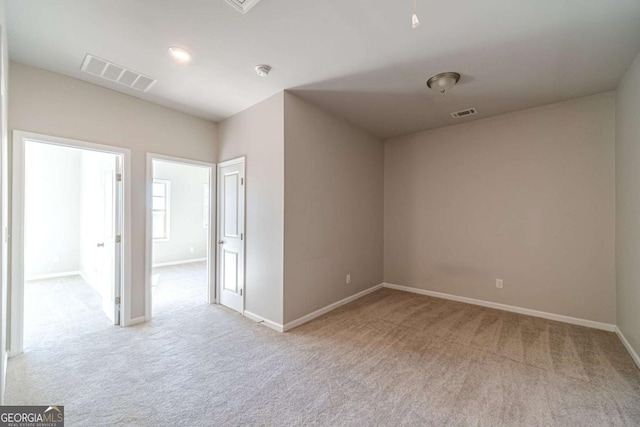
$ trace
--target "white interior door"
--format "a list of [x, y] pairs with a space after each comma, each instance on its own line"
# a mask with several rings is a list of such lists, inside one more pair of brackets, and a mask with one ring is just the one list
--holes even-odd
[[114, 272], [114, 253], [115, 249], [114, 226], [113, 216], [114, 212], [115, 167], [110, 169], [103, 170], [101, 182], [102, 186], [101, 198], [103, 202], [102, 207], [101, 223], [98, 232], [100, 237], [97, 246], [99, 249], [98, 266], [100, 283], [99, 287], [102, 300], [102, 308], [111, 321], [115, 321], [113, 308], [114, 288], [114, 275], [109, 273]]
[[118, 307], [116, 303], [116, 290], [118, 287], [116, 281], [116, 218], [117, 211], [116, 208], [117, 190], [116, 185], [117, 169], [116, 158], [114, 156], [103, 164], [101, 184], [102, 190], [101, 194], [102, 204], [102, 220], [100, 226], [97, 231], [100, 236], [100, 241], [96, 244], [99, 251], [98, 263], [100, 286], [99, 286], [102, 299], [102, 308], [106, 315], [114, 324], [118, 324]]
[[87, 199], [82, 202], [87, 205], [85, 211], [87, 218], [86, 231], [91, 234], [87, 238], [87, 248], [92, 252], [88, 258], [89, 268], [85, 273], [87, 281], [100, 294], [102, 302], [102, 309], [111, 322], [119, 325], [119, 305], [117, 301], [120, 289], [120, 249], [121, 245], [117, 240], [117, 236], [121, 235], [121, 218], [122, 182], [116, 180], [120, 175], [120, 157], [112, 154], [96, 152], [84, 152], [84, 162], [87, 172], [83, 185], [86, 190], [83, 194]]
[[245, 258], [244, 236], [245, 214], [245, 159], [241, 158], [218, 164], [218, 213], [217, 217], [218, 225], [218, 247], [217, 266], [220, 303], [242, 313], [244, 309], [244, 280]]

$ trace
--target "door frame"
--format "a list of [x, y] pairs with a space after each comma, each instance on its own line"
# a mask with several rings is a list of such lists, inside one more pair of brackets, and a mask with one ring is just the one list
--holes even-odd
[[[217, 164], [216, 175], [218, 178], [218, 185], [222, 184], [219, 178], [221, 168], [237, 164], [243, 164], [243, 170], [244, 182], [241, 186], [242, 192], [241, 196], [244, 204], [243, 215], [243, 222], [242, 226], [243, 234], [242, 244], [243, 250], [243, 263], [242, 292], [241, 301], [242, 305], [240, 313], [245, 316], [246, 298], [247, 291], [246, 286], [246, 244], [247, 240], [246, 225], [246, 177], [247, 173], [246, 156], [236, 158], [221, 162]], [[216, 271], [222, 271], [219, 267], [220, 259], [220, 245], [216, 244]], [[219, 188], [215, 188], [217, 192], [216, 207], [217, 214], [222, 204], [220, 200], [222, 193]], [[218, 296], [218, 304], [221, 293], [220, 285], [221, 287], [222, 280], [216, 276], [216, 293]], [[216, 222], [216, 235], [221, 237], [221, 225], [218, 221], [222, 216], [218, 214]]]
[[116, 271], [119, 262], [121, 285], [120, 326], [129, 326], [131, 322], [130, 304], [131, 300], [131, 176], [131, 150], [123, 148], [18, 130], [13, 130], [12, 161], [10, 240], [11, 251], [10, 272], [11, 281], [10, 285], [11, 293], [10, 301], [11, 307], [11, 324], [9, 346], [9, 357], [15, 356], [22, 353], [24, 349], [24, 232], [25, 160], [25, 143], [29, 141], [52, 145], [107, 153], [121, 156], [122, 162], [122, 182], [123, 188], [122, 203], [119, 214], [122, 218], [121, 243], [119, 257], [116, 257]]
[[192, 166], [204, 167], [209, 169], [209, 224], [207, 236], [207, 291], [206, 300], [207, 304], [217, 303], [216, 282], [216, 264], [213, 259], [215, 255], [216, 227], [212, 226], [216, 223], [216, 215], [217, 210], [215, 205], [216, 179], [216, 164], [207, 162], [172, 156], [148, 152], [146, 168], [146, 204], [145, 255], [145, 321], [152, 320], [152, 272], [153, 250], [152, 211], [153, 160]]

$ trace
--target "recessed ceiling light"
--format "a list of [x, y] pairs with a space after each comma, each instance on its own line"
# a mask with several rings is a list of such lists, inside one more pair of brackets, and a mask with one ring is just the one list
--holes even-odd
[[174, 46], [168, 48], [171, 55], [176, 61], [184, 63], [189, 62], [192, 58], [192, 54], [186, 49], [180, 47]]
[[271, 66], [262, 64], [255, 67], [255, 70], [258, 76], [263, 77], [267, 77], [269, 74], [271, 70]]

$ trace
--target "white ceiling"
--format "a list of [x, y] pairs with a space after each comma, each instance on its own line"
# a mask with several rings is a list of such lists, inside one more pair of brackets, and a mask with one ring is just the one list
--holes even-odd
[[[412, 0], [263, 0], [243, 16], [223, 0], [15, 0], [7, 2], [10, 59], [82, 79], [215, 121], [226, 118], [286, 88], [379, 136], [389, 137], [578, 97], [614, 89], [640, 48], [640, 0], [417, 0], [422, 26], [413, 31], [410, 24]], [[88, 52], [159, 80], [148, 93], [141, 93], [80, 73], [80, 66]], [[462, 73], [461, 83], [444, 96], [431, 91], [424, 85], [428, 77], [444, 70]], [[175, 64], [166, 51], [170, 45], [182, 45], [195, 54], [190, 64]], [[479, 113], [471, 118], [453, 120], [448, 113], [475, 106]], [[268, 79], [257, 78], [253, 67], [262, 63], [274, 66]]]

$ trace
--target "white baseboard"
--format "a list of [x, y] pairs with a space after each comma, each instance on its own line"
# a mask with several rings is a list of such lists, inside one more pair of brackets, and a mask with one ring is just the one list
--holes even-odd
[[283, 327], [282, 325], [264, 318], [258, 315], [248, 311], [244, 311], [243, 315], [249, 319], [268, 327], [278, 332], [283, 332]]
[[638, 368], [640, 369], [640, 357], [636, 352], [623, 334], [621, 330], [620, 330], [617, 325], [615, 328], [615, 332], [618, 336], [621, 341], [633, 360]]
[[48, 274], [36, 275], [25, 277], [25, 282], [28, 281], [41, 280], [66, 277], [72, 276], [81, 275], [81, 271], [67, 271], [69, 272], [64, 272]]
[[356, 300], [366, 295], [382, 288], [384, 284], [379, 284], [331, 304], [299, 318], [284, 325], [284, 332], [288, 331], [325, 314], [341, 306]]
[[429, 296], [471, 304], [500, 310], [522, 314], [571, 324], [583, 326], [606, 331], [614, 332], [616, 327], [615, 325], [551, 313], [545, 312], [514, 306], [498, 303], [482, 300], [464, 297], [438, 292], [387, 283], [382, 284], [387, 288]]
[[147, 320], [145, 316], [138, 316], [140, 317], [133, 318], [129, 320], [128, 324], [124, 325], [125, 326], [132, 326], [138, 324], [143, 323]]
[[180, 265], [193, 263], [207, 261], [207, 260], [206, 256], [205, 258], [201, 258], [191, 259], [176, 261], [160, 263], [156, 263], [152, 265], [152, 268]]

